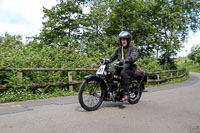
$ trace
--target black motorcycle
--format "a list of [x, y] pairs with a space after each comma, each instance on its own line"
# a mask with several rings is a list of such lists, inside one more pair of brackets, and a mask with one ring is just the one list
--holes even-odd
[[[89, 75], [84, 77], [85, 81], [81, 84], [78, 95], [79, 102], [82, 107], [83, 108], [88, 111], [93, 111], [99, 108], [103, 101], [111, 101], [115, 102], [117, 101], [121, 101], [121, 100], [123, 96], [123, 89], [120, 88], [120, 81], [121, 77], [115, 73], [112, 73], [108, 71], [109, 67], [111, 64], [107, 64], [106, 65], [105, 60], [102, 59], [101, 61], [97, 63], [99, 67], [96, 73], [96, 75]], [[128, 102], [131, 104], [136, 104], [138, 103], [145, 88], [144, 86], [144, 82], [147, 82], [147, 78], [143, 71], [139, 69], [137, 69], [135, 73], [133, 73], [130, 77], [130, 84], [131, 86], [129, 90], [129, 98]], [[119, 65], [119, 63], [114, 63], [116, 64], [112, 64], [117, 69], [122, 69], [123, 66]]]

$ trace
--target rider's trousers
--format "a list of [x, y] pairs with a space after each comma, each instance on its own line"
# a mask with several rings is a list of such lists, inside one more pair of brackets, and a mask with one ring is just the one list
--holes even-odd
[[129, 87], [130, 81], [130, 76], [133, 76], [136, 70], [137, 66], [136, 64], [124, 64], [123, 68], [119, 69], [113, 68], [108, 71], [113, 72], [116, 74], [121, 76], [121, 81], [120, 83], [122, 89], [123, 87], [125, 94], [128, 94]]

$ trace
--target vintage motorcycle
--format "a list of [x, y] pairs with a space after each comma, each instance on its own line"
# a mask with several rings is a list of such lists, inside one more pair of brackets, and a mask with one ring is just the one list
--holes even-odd
[[[100, 62], [96, 62], [99, 67], [96, 73], [96, 75], [89, 75], [84, 77], [85, 81], [81, 84], [78, 94], [79, 104], [80, 102], [81, 107], [88, 111], [93, 111], [99, 108], [101, 105], [103, 101], [111, 101], [115, 102], [117, 101], [121, 101], [121, 100], [123, 96], [123, 89], [120, 88], [120, 81], [121, 77], [115, 73], [108, 72], [109, 66], [113, 65], [117, 69], [122, 69], [123, 66], [119, 65], [119, 63], [111, 64], [107, 64], [104, 59], [101, 59]], [[142, 70], [138, 69], [137, 69], [135, 73], [133, 73], [130, 77], [130, 81], [129, 98], [128, 102], [131, 104], [135, 104], [138, 103], [145, 88], [144, 86], [144, 82], [147, 82], [147, 77]]]

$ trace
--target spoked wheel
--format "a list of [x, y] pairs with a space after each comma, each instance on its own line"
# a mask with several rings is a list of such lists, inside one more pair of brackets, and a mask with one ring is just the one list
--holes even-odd
[[134, 81], [132, 84], [132, 88], [130, 90], [130, 95], [129, 93], [130, 97], [128, 101], [130, 104], [137, 104], [139, 101], [141, 97], [142, 93], [142, 89], [137, 87], [139, 86], [139, 85], [137, 81]]
[[78, 96], [79, 100], [79, 102], [82, 107], [83, 108], [88, 111], [93, 111], [99, 108], [102, 103], [104, 98], [104, 94], [103, 89], [100, 83], [100, 81], [94, 80], [85, 80], [80, 87]]

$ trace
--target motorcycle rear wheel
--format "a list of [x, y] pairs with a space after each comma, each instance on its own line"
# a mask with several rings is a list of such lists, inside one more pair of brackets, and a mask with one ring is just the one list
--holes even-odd
[[138, 103], [140, 99], [142, 94], [142, 90], [140, 86], [140, 88], [138, 88], [139, 85], [137, 81], [134, 81], [132, 84], [132, 89], [130, 89], [130, 95], [129, 93], [130, 97], [128, 101], [130, 104], [137, 104]]
[[83, 108], [88, 111], [93, 111], [99, 108], [101, 105], [103, 101], [105, 93], [104, 95], [104, 92], [103, 87], [101, 85], [100, 81], [93, 79], [89, 79], [91, 80], [86, 80], [81, 84], [78, 95], [79, 102], [82, 108]]

